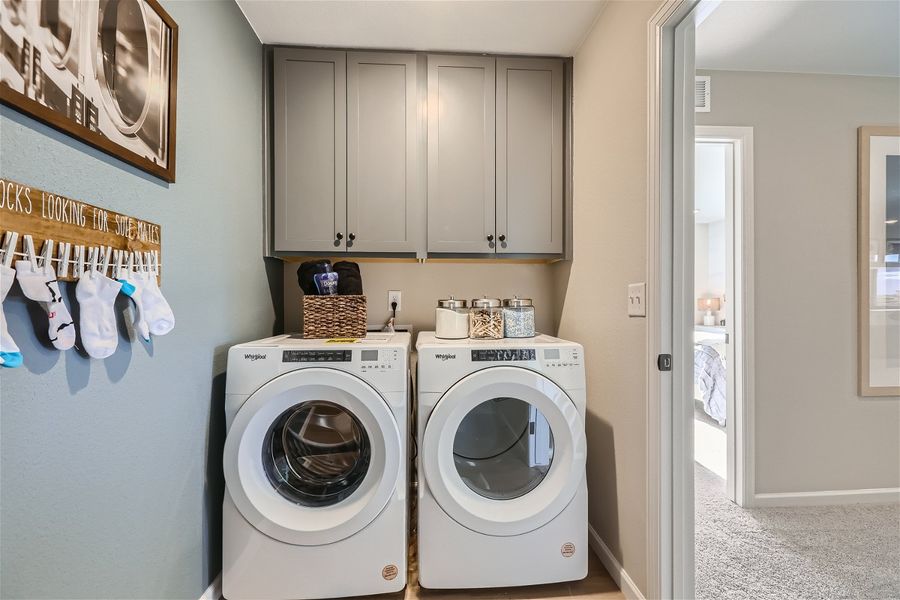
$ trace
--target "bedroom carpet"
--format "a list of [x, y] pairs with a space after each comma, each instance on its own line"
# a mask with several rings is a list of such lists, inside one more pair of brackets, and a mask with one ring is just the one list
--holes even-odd
[[696, 565], [696, 596], [705, 599], [823, 599], [854, 598], [870, 600], [900, 598], [900, 505], [859, 504], [836, 506], [742, 509], [727, 499], [724, 480], [700, 465], [695, 465]]

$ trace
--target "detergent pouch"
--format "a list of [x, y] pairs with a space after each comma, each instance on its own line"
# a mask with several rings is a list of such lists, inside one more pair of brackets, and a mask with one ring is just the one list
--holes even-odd
[[333, 271], [331, 265], [327, 264], [325, 267], [325, 272], [314, 274], [314, 281], [319, 295], [336, 295], [337, 293], [339, 275]]

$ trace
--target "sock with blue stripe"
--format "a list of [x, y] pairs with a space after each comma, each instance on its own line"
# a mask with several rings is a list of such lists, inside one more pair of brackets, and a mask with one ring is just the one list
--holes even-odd
[[16, 275], [16, 271], [13, 268], [0, 264], [0, 366], [8, 368], [14, 368], [22, 365], [22, 356], [17, 345], [9, 333], [2, 304], [6, 297], [12, 285]]

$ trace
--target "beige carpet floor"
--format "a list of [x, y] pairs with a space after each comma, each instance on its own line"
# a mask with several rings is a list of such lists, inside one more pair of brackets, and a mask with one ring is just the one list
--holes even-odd
[[726, 498], [725, 481], [700, 465], [696, 465], [695, 474], [696, 587], [697, 597], [704, 599], [747, 599], [772, 600], [849, 598], [875, 600], [900, 598], [900, 505], [861, 504], [834, 506], [742, 509]]

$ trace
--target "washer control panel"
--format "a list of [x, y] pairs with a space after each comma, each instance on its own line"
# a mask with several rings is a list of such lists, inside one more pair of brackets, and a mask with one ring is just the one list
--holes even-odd
[[351, 362], [352, 358], [352, 350], [284, 350], [282, 356], [282, 362], [288, 363], [297, 362], [315, 362], [319, 363], [342, 362]]
[[372, 372], [390, 372], [403, 367], [400, 363], [401, 357], [401, 352], [397, 349], [390, 348], [388, 349], [365, 349], [359, 351], [359, 365], [360, 369], [363, 373]]

